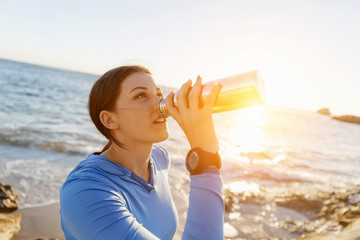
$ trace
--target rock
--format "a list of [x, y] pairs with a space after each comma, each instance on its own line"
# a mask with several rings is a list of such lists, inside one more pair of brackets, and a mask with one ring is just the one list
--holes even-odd
[[286, 197], [278, 198], [274, 199], [275, 203], [279, 206], [285, 207], [302, 213], [305, 215], [310, 217], [319, 212], [323, 207], [323, 201], [318, 199], [308, 199], [304, 196], [300, 194], [298, 195], [294, 194], [294, 195]]
[[341, 116], [333, 116], [332, 118], [337, 120], [346, 122], [360, 124], [360, 117], [355, 116], [351, 115], [343, 115]]
[[16, 194], [14, 194], [10, 185], [3, 185], [1, 182], [0, 185], [0, 212], [7, 213], [12, 212], [18, 209], [18, 198]]
[[360, 239], [360, 218], [358, 218], [358, 219], [350, 224], [345, 228], [335, 234], [333, 233], [319, 233], [315, 231], [303, 236], [298, 239], [307, 240], [355, 240]]
[[327, 108], [322, 108], [320, 109], [316, 112], [324, 115], [331, 115], [331, 113], [329, 109]]
[[225, 212], [229, 212], [232, 211], [233, 207], [233, 206], [235, 203], [234, 199], [232, 195], [232, 192], [228, 189], [224, 189], [224, 200], [225, 208]]
[[230, 223], [225, 222], [224, 225], [224, 237], [227, 238], [234, 238], [238, 236], [238, 234], [239, 234], [237, 229], [233, 227]]
[[0, 213], [0, 239], [3, 240], [9, 240], [13, 238], [20, 230], [20, 228], [21, 214], [16, 214]]

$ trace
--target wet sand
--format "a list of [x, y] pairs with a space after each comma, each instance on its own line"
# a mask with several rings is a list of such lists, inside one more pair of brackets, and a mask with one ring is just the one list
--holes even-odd
[[29, 240], [39, 238], [48, 239], [52, 239], [65, 240], [60, 224], [60, 215], [59, 213], [60, 207], [59, 203], [56, 203], [48, 205], [39, 207], [27, 208], [16, 211], [16, 213], [20, 213], [22, 216], [21, 225], [21, 229], [19, 233], [12, 240]]

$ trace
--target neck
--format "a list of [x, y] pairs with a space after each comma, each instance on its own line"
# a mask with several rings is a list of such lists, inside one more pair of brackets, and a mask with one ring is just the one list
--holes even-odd
[[113, 143], [106, 151], [100, 154], [106, 157], [112, 161], [117, 163], [125, 167], [141, 178], [148, 182], [150, 178], [150, 169], [149, 162], [153, 145], [151, 144], [143, 144], [145, 145], [138, 144], [129, 146], [128, 144], [125, 149], [121, 148], [117, 145]]

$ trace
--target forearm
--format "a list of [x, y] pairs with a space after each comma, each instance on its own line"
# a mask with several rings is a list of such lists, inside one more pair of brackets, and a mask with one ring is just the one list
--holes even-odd
[[223, 239], [224, 203], [222, 197], [222, 180], [220, 174], [216, 173], [204, 173], [197, 175], [192, 175], [191, 178], [190, 184], [189, 207], [185, 227], [182, 238], [183, 240], [190, 239]]

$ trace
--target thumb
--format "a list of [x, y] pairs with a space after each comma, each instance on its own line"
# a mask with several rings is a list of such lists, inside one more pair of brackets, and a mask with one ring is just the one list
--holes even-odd
[[165, 100], [166, 112], [171, 116], [174, 118], [176, 118], [178, 114], [178, 109], [174, 104], [174, 100], [173, 102], [174, 96], [175, 95], [173, 91], [172, 91], [166, 96]]

